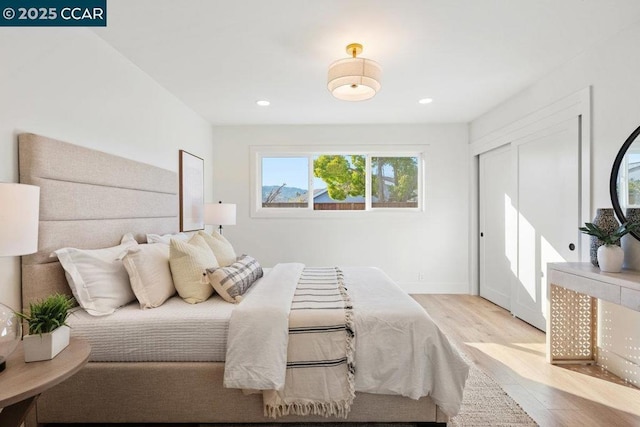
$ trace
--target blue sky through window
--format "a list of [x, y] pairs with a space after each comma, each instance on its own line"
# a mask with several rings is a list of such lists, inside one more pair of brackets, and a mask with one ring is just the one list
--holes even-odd
[[[285, 183], [287, 187], [299, 188], [308, 191], [309, 161], [307, 157], [262, 157], [262, 186], [279, 186]], [[314, 189], [326, 188], [326, 184], [320, 179], [314, 177]]]

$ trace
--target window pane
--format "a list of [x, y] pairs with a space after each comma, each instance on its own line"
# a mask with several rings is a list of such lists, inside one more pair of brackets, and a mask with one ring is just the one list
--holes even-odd
[[627, 168], [628, 190], [628, 200], [627, 207], [632, 208], [636, 208], [640, 207], [640, 153], [636, 150], [630, 149], [628, 152]]
[[418, 157], [372, 157], [372, 164], [371, 168], [372, 180], [372, 207], [377, 208], [414, 208], [418, 207]]
[[307, 157], [262, 157], [262, 207], [267, 208], [308, 208], [308, 203], [309, 161]]
[[314, 189], [313, 206], [314, 210], [365, 210], [365, 169], [366, 161], [364, 155], [332, 155], [326, 154], [314, 157]]

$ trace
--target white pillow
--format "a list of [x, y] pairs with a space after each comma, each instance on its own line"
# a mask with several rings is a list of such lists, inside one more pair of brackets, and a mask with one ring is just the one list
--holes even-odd
[[139, 245], [130, 233], [123, 237], [120, 245], [113, 247], [101, 249], [87, 250], [72, 248], [64, 248], [54, 251], [64, 269], [69, 285], [78, 304], [90, 314], [95, 316], [99, 316], [111, 314], [118, 308], [134, 300], [135, 296], [131, 288], [128, 275], [120, 259], [129, 248]]
[[123, 264], [129, 276], [131, 287], [142, 309], [152, 308], [160, 306], [175, 293], [175, 290], [169, 265], [169, 246], [164, 244], [142, 244], [129, 249], [127, 253], [123, 258]]
[[156, 234], [147, 234], [146, 236], [148, 244], [157, 243], [161, 243], [169, 245], [171, 239], [176, 239], [182, 241], [188, 241], [191, 236], [182, 232], [178, 232], [180, 233], [160, 235]]
[[176, 239], [170, 239], [170, 255], [169, 262], [175, 288], [181, 297], [187, 302], [193, 304], [205, 301], [212, 295], [213, 289], [204, 278], [203, 275], [206, 269], [218, 267], [219, 265], [213, 253], [203, 238], [196, 234], [187, 243]]
[[220, 266], [225, 267], [231, 265], [236, 261], [237, 257], [233, 247], [229, 241], [220, 234], [214, 231], [211, 235], [203, 231], [198, 231], [197, 235], [201, 236], [205, 241], [213, 252]]

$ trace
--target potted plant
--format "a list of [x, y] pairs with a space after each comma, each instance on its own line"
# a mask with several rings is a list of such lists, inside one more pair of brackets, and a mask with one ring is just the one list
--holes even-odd
[[624, 250], [616, 244], [623, 236], [639, 228], [640, 224], [625, 222], [612, 232], [607, 231], [595, 224], [591, 223], [585, 223], [585, 226], [578, 229], [583, 233], [595, 237], [604, 243], [597, 249], [597, 259], [601, 271], [606, 272], [611, 272], [616, 273], [621, 271], [624, 259]]
[[46, 298], [30, 304], [29, 314], [15, 313], [27, 322], [29, 334], [23, 337], [23, 342], [25, 357], [25, 362], [39, 361], [52, 359], [69, 344], [70, 330], [66, 322], [69, 315], [69, 310], [74, 306], [74, 299], [70, 296], [59, 294], [55, 294]]

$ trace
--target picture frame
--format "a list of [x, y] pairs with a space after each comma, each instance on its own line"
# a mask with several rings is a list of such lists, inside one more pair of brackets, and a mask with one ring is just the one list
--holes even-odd
[[184, 150], [179, 150], [179, 171], [180, 183], [179, 187], [180, 203], [180, 231], [194, 231], [204, 229], [204, 160]]

